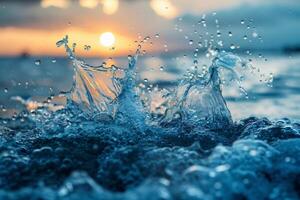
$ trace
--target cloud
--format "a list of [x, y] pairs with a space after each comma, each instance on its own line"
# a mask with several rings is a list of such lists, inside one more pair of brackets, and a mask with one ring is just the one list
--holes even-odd
[[[158, 7], [156, 11], [150, 4], [152, 0], [119, 0], [118, 10], [111, 15], [103, 13], [102, 5], [81, 7], [79, 2], [71, 4], [65, 9], [54, 7], [41, 8], [40, 1], [36, 0], [25, 1], [30, 3], [24, 3], [24, 0], [0, 0], [0, 28], [11, 27], [22, 29], [42, 30], [52, 32], [72, 27], [92, 33], [99, 33], [103, 31], [114, 31], [127, 36], [148, 35], [156, 33], [167, 36], [162, 38], [168, 41], [169, 51], [188, 46], [183, 35], [187, 35], [196, 41], [196, 34], [193, 34], [195, 28], [194, 26], [206, 12], [207, 28], [199, 28], [198, 32], [204, 34], [206, 30], [211, 34], [216, 34], [218, 28], [215, 25], [215, 19], [219, 20], [222, 39], [227, 47], [232, 43], [240, 45], [243, 48], [280, 48], [296, 44], [300, 44], [300, 5], [299, 0], [230, 0], [216, 0], [212, 1], [200, 0], [168, 0], [169, 4], [161, 4], [166, 6], [162, 10]], [[174, 25], [181, 23], [184, 28], [183, 33], [174, 32]], [[158, 13], [171, 5], [173, 11], [168, 15], [162, 15]], [[257, 38], [251, 37], [254, 31], [263, 37], [263, 43], [257, 41]], [[183, 21], [178, 23], [178, 16], [183, 16]], [[228, 37], [229, 30], [234, 33], [233, 37]], [[243, 39], [244, 34], [248, 36], [248, 40]], [[241, 20], [245, 20], [245, 25], [241, 25]], [[212, 16], [212, 12], [217, 12], [216, 16]], [[250, 29], [247, 29], [247, 25], [250, 25]]]

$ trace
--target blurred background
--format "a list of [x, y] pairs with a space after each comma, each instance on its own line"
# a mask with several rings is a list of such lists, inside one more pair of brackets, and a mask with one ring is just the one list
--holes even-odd
[[[0, 0], [0, 116], [5, 117], [11, 116], [23, 109], [23, 105], [13, 99], [17, 96], [41, 102], [46, 100], [51, 95], [55, 96], [61, 91], [66, 91], [71, 88], [73, 71], [70, 63], [63, 48], [56, 48], [56, 42], [68, 34], [71, 42], [76, 42], [76, 54], [84, 59], [90, 64], [100, 64], [104, 61], [121, 66], [127, 64], [127, 55], [135, 53], [137, 42], [148, 36], [152, 39], [145, 47], [143, 54], [138, 63], [138, 68], [141, 82], [148, 80], [143, 84], [157, 85], [161, 87], [174, 87], [185, 71], [194, 65], [194, 59], [198, 61], [199, 66], [206, 67], [210, 64], [210, 60], [205, 53], [209, 46], [233, 52], [250, 61], [260, 71], [254, 76], [246, 76], [243, 84], [249, 94], [249, 99], [244, 98], [234, 87], [227, 86], [223, 88], [224, 94], [235, 119], [240, 119], [251, 115], [278, 118], [286, 117], [299, 119], [300, 83], [300, 19], [300, 0], [213, 0], [209, 1], [201, 0]], [[272, 79], [272, 87], [266, 85], [267, 80]]]

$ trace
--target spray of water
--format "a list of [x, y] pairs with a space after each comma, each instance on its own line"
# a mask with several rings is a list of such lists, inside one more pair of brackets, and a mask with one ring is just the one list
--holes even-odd
[[[230, 112], [227, 107], [221, 91], [220, 68], [227, 70], [239, 84], [239, 80], [234, 68], [242, 62], [240, 58], [230, 53], [213, 51], [209, 51], [213, 56], [212, 63], [207, 72], [200, 72], [196, 66], [193, 70], [186, 74], [177, 87], [171, 93], [166, 90], [164, 94], [160, 91], [155, 90], [148, 94], [149, 101], [142, 106], [140, 96], [136, 89], [136, 63], [141, 48], [140, 44], [134, 56], [128, 56], [128, 68], [121, 68], [113, 65], [107, 67], [105, 63], [99, 66], [90, 66], [83, 61], [76, 57], [74, 48], [70, 48], [68, 44], [68, 36], [57, 42], [57, 47], [64, 46], [69, 57], [72, 61], [74, 68], [74, 80], [72, 89], [67, 95], [69, 102], [75, 104], [87, 113], [102, 120], [106, 119], [115, 120], [121, 123], [127, 123], [131, 122], [141, 128], [145, 125], [146, 116], [156, 116], [149, 120], [161, 126], [166, 126], [179, 120], [185, 124], [193, 126], [201, 126], [216, 129], [227, 127], [232, 124], [232, 120]], [[153, 103], [160, 97], [160, 104], [153, 109]]]

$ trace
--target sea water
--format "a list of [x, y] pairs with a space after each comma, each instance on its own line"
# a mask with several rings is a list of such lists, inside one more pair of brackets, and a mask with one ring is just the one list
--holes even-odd
[[[205, 59], [205, 65], [201, 66], [193, 59], [188, 70], [159, 66], [155, 69], [170, 76], [163, 75], [165, 79], [153, 79], [150, 72], [144, 78], [145, 73], [138, 68], [138, 61], [148, 58], [140, 58], [144, 43], [140, 42], [135, 53], [124, 59], [124, 65], [109, 65], [105, 62], [95, 65], [91, 65], [76, 56], [75, 50], [66, 37], [57, 43], [58, 47], [65, 48], [72, 67], [57, 70], [58, 74], [40, 80], [48, 91], [38, 91], [30, 81], [23, 83], [21, 78], [16, 81], [14, 89], [5, 86], [3, 97], [10, 95], [12, 102], [18, 103], [18, 114], [1, 118], [0, 134], [0, 199], [171, 199], [299, 199], [300, 181], [300, 139], [299, 112], [281, 103], [282, 94], [289, 95], [287, 100], [290, 104], [299, 97], [299, 88], [296, 84], [297, 69], [292, 67], [293, 72], [285, 73], [284, 79], [286, 84], [279, 78], [274, 80], [272, 72], [261, 72], [255, 63], [228, 51], [209, 47]], [[274, 100], [263, 105], [264, 113], [273, 115], [275, 111], [267, 111], [275, 106], [278, 110], [285, 109], [291, 112], [293, 117], [278, 119], [254, 116], [236, 120], [235, 114], [243, 111], [230, 112], [230, 104], [240, 109], [247, 109], [247, 102], [255, 102], [250, 114], [262, 113], [254, 110], [269, 94]], [[60, 87], [48, 89], [48, 85], [54, 76], [61, 81], [65, 78], [63, 69], [74, 75], [69, 81], [69, 87], [55, 80]], [[43, 70], [54, 73], [53, 69], [42, 68], [46, 59], [40, 59], [34, 61], [36, 77], [45, 75]], [[30, 58], [13, 61], [21, 63], [20, 70], [26, 72], [29, 68]], [[48, 66], [67, 65], [65, 60], [57, 59]], [[32, 93], [49, 97], [44, 101], [34, 100]], [[258, 81], [246, 82], [250, 75], [258, 77]], [[288, 61], [296, 66], [300, 59], [292, 58]], [[172, 80], [172, 74], [183, 74], [176, 81]], [[2, 59], [4, 65], [11, 65], [10, 59]], [[9, 106], [3, 106], [2, 112], [9, 110]], [[62, 97], [64, 103], [54, 101]], [[231, 90], [235, 90], [239, 95], [234, 94]]]

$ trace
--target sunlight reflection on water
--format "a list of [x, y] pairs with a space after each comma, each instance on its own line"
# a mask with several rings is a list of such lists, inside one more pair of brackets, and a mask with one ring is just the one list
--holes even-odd
[[[257, 59], [253, 61], [253, 65], [257, 66], [261, 69], [263, 73], [274, 73], [274, 78], [273, 87], [268, 87], [264, 84], [260, 84], [257, 79], [246, 79], [243, 84], [249, 94], [249, 100], [240, 96], [236, 89], [228, 86], [223, 88], [223, 92], [234, 119], [239, 119], [251, 116], [266, 116], [270, 118], [278, 118], [287, 117], [299, 119], [300, 117], [299, 111], [300, 89], [299, 85], [300, 69], [300, 56], [289, 57], [284, 55], [269, 56], [268, 63], [261, 59]], [[5, 116], [22, 108], [14, 101], [10, 100], [11, 97], [18, 96], [25, 98], [31, 97], [33, 100], [42, 101], [51, 95], [59, 93], [61, 91], [67, 91], [70, 87], [72, 83], [72, 68], [66, 59], [58, 59], [54, 64], [51, 59], [41, 58], [42, 62], [40, 66], [34, 66], [34, 59], [0, 58], [1, 81], [0, 90], [0, 103], [4, 108], [1, 109], [1, 116]], [[192, 65], [192, 59], [186, 58], [176, 58], [176, 56], [172, 58], [166, 57], [141, 57], [137, 65], [140, 82], [147, 78], [149, 84], [159, 85], [161, 87], [173, 87], [188, 67]], [[123, 66], [127, 63], [127, 58], [114, 59], [117, 66]], [[86, 59], [89, 64], [98, 64], [100, 59]], [[198, 60], [202, 63], [208, 63], [208, 59], [204, 57]]]

